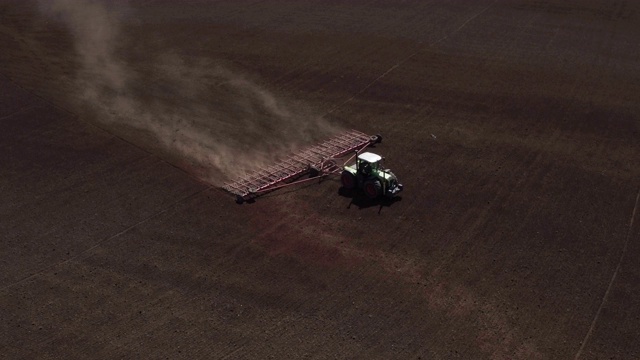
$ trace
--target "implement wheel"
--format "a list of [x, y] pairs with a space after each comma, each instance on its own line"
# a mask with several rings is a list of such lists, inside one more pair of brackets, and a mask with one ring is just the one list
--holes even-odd
[[370, 199], [377, 199], [381, 194], [381, 189], [382, 187], [380, 181], [376, 179], [372, 179], [365, 182], [363, 188], [365, 195]]
[[356, 179], [354, 175], [350, 172], [346, 170], [344, 170], [341, 175], [341, 180], [343, 188], [348, 189], [354, 189], [356, 186]]

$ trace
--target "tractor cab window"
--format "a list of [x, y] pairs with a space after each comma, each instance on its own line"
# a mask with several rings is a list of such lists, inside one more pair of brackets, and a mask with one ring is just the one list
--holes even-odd
[[370, 175], [371, 173], [377, 169], [378, 165], [377, 163], [371, 163], [367, 161], [361, 160], [359, 160], [359, 167], [362, 173], [366, 175]]

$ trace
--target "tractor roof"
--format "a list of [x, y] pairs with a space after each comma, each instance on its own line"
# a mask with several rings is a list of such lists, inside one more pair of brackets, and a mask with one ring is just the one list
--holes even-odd
[[358, 155], [358, 159], [363, 160], [370, 163], [374, 163], [379, 161], [382, 159], [381, 156], [378, 155], [373, 153], [367, 152], [365, 152]]

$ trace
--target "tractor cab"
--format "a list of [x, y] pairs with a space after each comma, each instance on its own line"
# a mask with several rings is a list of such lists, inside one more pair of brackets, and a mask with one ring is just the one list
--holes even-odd
[[366, 153], [359, 154], [356, 161], [356, 165], [358, 172], [366, 176], [370, 176], [377, 171], [380, 166], [381, 161], [382, 157], [376, 154], [368, 152], [364, 152]]

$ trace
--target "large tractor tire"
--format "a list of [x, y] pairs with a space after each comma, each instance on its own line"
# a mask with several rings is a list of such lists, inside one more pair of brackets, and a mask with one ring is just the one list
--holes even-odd
[[355, 188], [357, 184], [357, 181], [355, 176], [350, 172], [346, 170], [344, 170], [341, 175], [341, 180], [343, 188], [348, 189], [350, 190]]
[[376, 199], [381, 196], [381, 191], [382, 187], [380, 181], [377, 179], [370, 179], [372, 180], [367, 180], [364, 184], [363, 189], [366, 196], [370, 199]]

